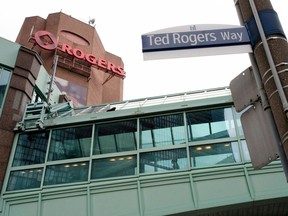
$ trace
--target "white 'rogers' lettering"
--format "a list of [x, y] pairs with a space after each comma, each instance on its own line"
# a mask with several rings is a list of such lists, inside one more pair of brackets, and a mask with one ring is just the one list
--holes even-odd
[[209, 33], [191, 34], [182, 34], [182, 35], [178, 33], [173, 33], [172, 36], [173, 40], [172, 40], [174, 44], [184, 44], [197, 45], [198, 43], [211, 42], [216, 41], [217, 39], [215, 33], [211, 32], [213, 33]]

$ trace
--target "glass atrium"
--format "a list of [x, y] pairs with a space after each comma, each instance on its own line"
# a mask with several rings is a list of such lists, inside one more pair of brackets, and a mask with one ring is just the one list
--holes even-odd
[[61, 126], [38, 130], [27, 131], [17, 134], [14, 149], [9, 176], [7, 181], [6, 192], [31, 189], [38, 189], [59, 185], [91, 183], [97, 181], [110, 180], [122, 178], [134, 178], [157, 173], [181, 172], [196, 169], [234, 164], [245, 163], [250, 161], [249, 155], [240, 122], [240, 114], [236, 112], [232, 104], [216, 104], [212, 106], [202, 106], [175, 110], [171, 109], [164, 112], [139, 114], [134, 116], [123, 115], [114, 120], [110, 118], [99, 121], [89, 122], [80, 122], [71, 126]]

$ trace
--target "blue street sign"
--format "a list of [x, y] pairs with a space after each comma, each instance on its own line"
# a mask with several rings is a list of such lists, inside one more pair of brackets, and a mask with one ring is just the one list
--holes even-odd
[[[250, 40], [246, 28], [242, 26], [233, 26], [233, 27], [229, 25], [225, 26], [221, 26], [211, 25], [216, 29], [212, 29], [202, 28], [203, 24], [198, 31], [196, 27], [189, 31], [183, 31], [183, 26], [179, 32], [176, 28], [172, 29], [177, 31], [169, 32], [162, 30], [142, 35], [142, 51], [144, 54], [152, 52], [174, 51], [179, 50], [184, 50], [204, 48], [212, 48], [232, 46], [240, 46], [245, 45], [247, 49], [243, 52], [251, 52]], [[223, 54], [227, 53], [226, 49]], [[206, 54], [209, 55], [209, 52]]]

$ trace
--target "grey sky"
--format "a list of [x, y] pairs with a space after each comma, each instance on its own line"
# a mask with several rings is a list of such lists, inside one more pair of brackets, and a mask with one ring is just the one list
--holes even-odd
[[[96, 0], [84, 0], [80, 1], [72, 0], [50, 0], [44, 4], [35, 0], [20, 1], [16, 0], [5, 1], [5, 8], [2, 8], [0, 15], [1, 25], [0, 36], [14, 42], [25, 17], [34, 16], [38, 15], [45, 18], [51, 13], [57, 12], [61, 11], [78, 19], [88, 23], [89, 19], [95, 18], [95, 27], [101, 39], [106, 51], [110, 52], [121, 57], [124, 62], [127, 76], [124, 82], [124, 100], [149, 97], [195, 90], [218, 87], [228, 86], [231, 80], [245, 69], [250, 66], [248, 54], [238, 54], [198, 57], [144, 61], [142, 52], [141, 35], [153, 31], [176, 26], [206, 24], [215, 24], [240, 25], [234, 4], [234, 0], [181, 0], [177, 1], [167, 0], [147, 0], [143, 1], [135, 0], [106, 0], [100, 1]], [[288, 0], [270, 0], [275, 10], [278, 14], [284, 31], [288, 35]]]

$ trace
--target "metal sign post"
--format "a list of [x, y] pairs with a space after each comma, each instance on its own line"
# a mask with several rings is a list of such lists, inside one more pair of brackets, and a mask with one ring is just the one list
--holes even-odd
[[[262, 0], [255, 3], [254, 0], [236, 0], [235, 3], [240, 21], [245, 25], [249, 33], [253, 50], [253, 54], [250, 54], [251, 63], [253, 67], [256, 80], [261, 97], [262, 107], [263, 111], [268, 113], [268, 123], [276, 130], [272, 133], [278, 137], [279, 137], [279, 141], [274, 141], [269, 144], [278, 147], [278, 151], [286, 178], [288, 180], [288, 165], [287, 161], [288, 149], [288, 135], [287, 106], [287, 96], [288, 91], [286, 87], [288, 83], [286, 80], [288, 69], [288, 45], [277, 14], [273, 9], [271, 2], [268, 0]], [[259, 154], [261, 154], [261, 146], [258, 146], [259, 150]], [[257, 151], [255, 151], [255, 157], [258, 159]], [[265, 161], [266, 159], [260, 157], [260, 160]], [[262, 115], [258, 118], [264, 118]], [[259, 122], [264, 119], [258, 119]]]

